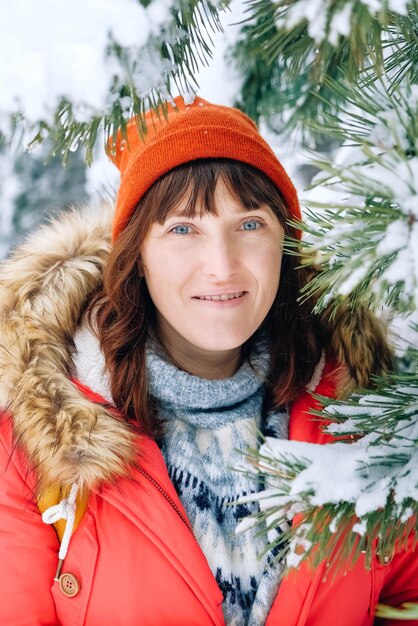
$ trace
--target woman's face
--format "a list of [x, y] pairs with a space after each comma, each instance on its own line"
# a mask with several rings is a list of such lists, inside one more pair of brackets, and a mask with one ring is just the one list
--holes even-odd
[[154, 223], [143, 245], [141, 253], [146, 283], [156, 310], [158, 328], [163, 341], [169, 343], [171, 355], [177, 350], [184, 355], [189, 348], [196, 356], [196, 349], [202, 353], [227, 352], [241, 346], [260, 326], [272, 305], [278, 289], [282, 255], [283, 229], [274, 213], [267, 205], [248, 210], [229, 191], [220, 179], [215, 190], [215, 202], [218, 215], [212, 215], [200, 210], [198, 205], [194, 218], [186, 218], [183, 213], [186, 205], [186, 200], [179, 205], [175, 212], [169, 215], [164, 224]]

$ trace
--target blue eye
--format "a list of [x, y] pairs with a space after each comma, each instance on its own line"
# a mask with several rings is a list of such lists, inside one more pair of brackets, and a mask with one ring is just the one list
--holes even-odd
[[191, 227], [183, 224], [181, 224], [173, 227], [171, 230], [174, 234], [183, 235], [189, 234], [191, 231]]
[[256, 220], [248, 220], [242, 224], [243, 229], [249, 231], [256, 230], [262, 226], [261, 222], [260, 222]]

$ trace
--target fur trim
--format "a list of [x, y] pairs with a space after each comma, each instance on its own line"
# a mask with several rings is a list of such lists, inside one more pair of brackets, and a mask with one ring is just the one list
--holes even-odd
[[[64, 488], [77, 481], [81, 490], [89, 490], [127, 473], [127, 464], [135, 457], [134, 434], [126, 423], [116, 418], [103, 407], [88, 400], [70, 380], [73, 370], [74, 334], [91, 295], [101, 285], [103, 269], [109, 256], [112, 205], [106, 204], [98, 207], [69, 211], [32, 234], [0, 268], [0, 405], [12, 414], [16, 444], [26, 452], [37, 474], [40, 491], [52, 486]], [[333, 317], [327, 313], [322, 316], [328, 345], [338, 360], [346, 364], [342, 387], [351, 385], [368, 386], [371, 374], [381, 373], [391, 362], [383, 328], [366, 310], [351, 311], [342, 309]]]
[[2, 266], [0, 272], [0, 403], [13, 417], [14, 434], [17, 444], [24, 449], [36, 470], [40, 491], [52, 484], [64, 486], [77, 482], [81, 489], [90, 489], [103, 482], [126, 473], [126, 463], [134, 457], [133, 436], [127, 425], [114, 417], [101, 406], [88, 401], [69, 379], [72, 372], [72, 337], [90, 294], [100, 285], [103, 268], [109, 254], [112, 205], [103, 205], [95, 209], [74, 210], [36, 231]]
[[328, 349], [336, 360], [344, 366], [338, 376], [337, 389], [338, 396], [344, 396], [356, 389], [368, 388], [374, 386], [373, 377], [386, 375], [393, 367], [393, 353], [388, 343], [386, 327], [382, 321], [377, 318], [364, 306], [358, 306], [354, 309], [350, 309], [345, 303], [335, 310], [332, 306], [321, 314], [324, 337]]

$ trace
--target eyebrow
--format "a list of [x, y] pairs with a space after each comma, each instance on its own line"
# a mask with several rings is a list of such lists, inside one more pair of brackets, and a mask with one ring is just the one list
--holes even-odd
[[[257, 207], [241, 207], [234, 212], [241, 214], [247, 213], [251, 211], [260, 211], [266, 213], [270, 213], [271, 209], [266, 203]], [[174, 211], [167, 215], [166, 220], [173, 218], [186, 218], [195, 217], [196, 215], [190, 217], [189, 212], [176, 210], [172, 210]]]

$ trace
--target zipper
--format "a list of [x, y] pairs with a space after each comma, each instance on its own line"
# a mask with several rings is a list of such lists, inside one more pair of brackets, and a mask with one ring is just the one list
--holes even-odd
[[186, 526], [193, 536], [197, 543], [197, 540], [192, 529], [191, 525], [182, 513], [177, 505], [161, 486], [150, 474], [133, 462], [129, 463], [142, 475], [150, 481], [154, 486], [163, 496], [173, 508], [182, 521]]

